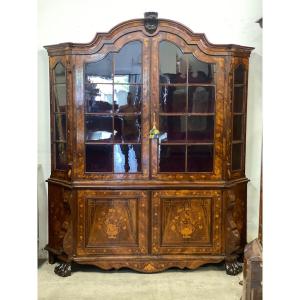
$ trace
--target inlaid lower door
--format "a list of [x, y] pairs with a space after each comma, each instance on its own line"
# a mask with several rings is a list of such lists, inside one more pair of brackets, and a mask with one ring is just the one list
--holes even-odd
[[221, 206], [222, 204], [220, 191], [205, 190], [201, 191], [185, 190], [180, 190], [176, 191], [157, 191], [152, 193], [152, 254], [221, 254], [221, 235], [222, 225]]
[[145, 254], [147, 247], [147, 219], [146, 215], [147, 207], [147, 196], [146, 192], [138, 191], [89, 191], [83, 190], [78, 192], [78, 214], [79, 222], [77, 242], [77, 255], [114, 254]]

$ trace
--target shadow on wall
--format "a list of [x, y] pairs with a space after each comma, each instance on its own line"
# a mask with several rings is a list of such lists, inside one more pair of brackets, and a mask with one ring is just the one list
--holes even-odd
[[38, 218], [38, 257], [41, 258], [47, 258], [47, 252], [43, 249], [47, 243], [48, 235], [48, 230], [47, 226], [48, 222], [47, 207], [47, 186], [45, 180], [42, 164], [38, 164], [37, 177], [37, 196]]

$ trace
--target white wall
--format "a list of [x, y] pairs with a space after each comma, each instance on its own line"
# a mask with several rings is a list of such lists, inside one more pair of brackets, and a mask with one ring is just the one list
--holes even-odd
[[[132, 1], [66, 0], [38, 0], [38, 7], [38, 153], [38, 196], [39, 218], [39, 246], [40, 250], [47, 242], [47, 204], [46, 194], [47, 190], [45, 180], [50, 176], [50, 148], [48, 58], [43, 46], [64, 42], [91, 42], [96, 32], [106, 32], [119, 23], [129, 19], [142, 18], [145, 11], [157, 11], [160, 18], [172, 19], [189, 27], [193, 32], [204, 32], [211, 43], [233, 43], [255, 47], [250, 60], [248, 107], [247, 136], [246, 175], [251, 181], [248, 186], [248, 240], [251, 240], [257, 236], [258, 224], [259, 190], [262, 131], [262, 91], [261, 87], [262, 57], [262, 29], [254, 22], [262, 16], [261, 0], [235, 0], [185, 1], [181, 4], [177, 1], [163, 1], [159, 0], [143, 1]], [[45, 255], [41, 250], [39, 255]]]

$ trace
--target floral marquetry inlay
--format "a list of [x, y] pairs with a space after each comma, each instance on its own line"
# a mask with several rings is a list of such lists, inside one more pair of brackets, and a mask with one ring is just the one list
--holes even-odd
[[166, 225], [164, 235], [167, 237], [163, 239], [166, 240], [170, 236], [169, 231], [170, 230], [177, 234], [181, 235], [183, 239], [192, 239], [193, 235], [198, 233], [198, 238], [202, 240], [209, 240], [210, 208], [210, 199], [192, 200], [182, 199], [184, 200], [165, 200], [164, 205], [166, 209], [166, 214], [165, 219]]

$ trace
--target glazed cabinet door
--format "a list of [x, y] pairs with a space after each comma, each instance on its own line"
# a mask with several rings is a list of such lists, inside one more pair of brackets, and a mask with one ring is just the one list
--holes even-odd
[[220, 179], [222, 175], [222, 152], [224, 85], [225, 81], [224, 58], [207, 55], [191, 45], [184, 42], [175, 35], [161, 33], [159, 36], [153, 37], [152, 46], [153, 51], [151, 79], [152, 89], [151, 110], [152, 126], [156, 125], [159, 132], [152, 141], [152, 177], [165, 180], [187, 180]]
[[78, 192], [78, 233], [77, 254], [79, 255], [120, 254], [145, 254], [147, 247], [147, 216], [146, 216], [148, 201], [146, 192], [138, 191], [92, 191], [83, 190]]
[[222, 249], [221, 235], [222, 225], [222, 210], [221, 191], [208, 190], [204, 191], [180, 190], [176, 191], [157, 191], [152, 193], [152, 254], [220, 254]]
[[138, 32], [131, 41], [125, 36], [117, 40], [113, 45], [105, 44], [97, 54], [76, 57], [76, 83], [75, 90], [77, 111], [76, 112], [77, 144], [74, 176], [81, 179], [97, 179], [101, 180], [122, 179], [139, 179], [148, 178], [149, 170], [149, 141], [148, 137], [149, 127], [148, 117], [149, 87], [149, 40]]

